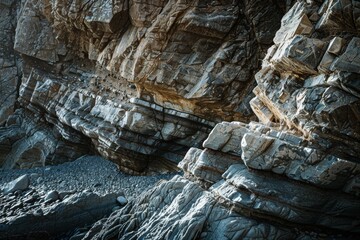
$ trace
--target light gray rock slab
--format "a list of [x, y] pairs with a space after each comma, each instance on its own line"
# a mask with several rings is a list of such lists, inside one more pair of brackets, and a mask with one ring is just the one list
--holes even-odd
[[20, 190], [20, 191], [25, 190], [29, 187], [30, 183], [30, 179], [28, 175], [22, 175], [16, 179], [6, 184], [6, 185], [3, 190], [4, 193], [6, 194], [14, 192]]

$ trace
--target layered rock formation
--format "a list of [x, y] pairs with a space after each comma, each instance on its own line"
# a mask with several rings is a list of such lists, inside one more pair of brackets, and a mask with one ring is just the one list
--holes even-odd
[[275, 44], [269, 50], [263, 62], [262, 68], [256, 75], [257, 87], [253, 90], [256, 96], [249, 102], [261, 123], [224, 122], [217, 124], [203, 144], [203, 149], [191, 148], [178, 166], [184, 170], [184, 177], [177, 176], [145, 193], [125, 208], [111, 215], [107, 220], [97, 223], [86, 235], [85, 239], [289, 239], [355, 239], [359, 237], [360, 212], [359, 187], [360, 160], [359, 151], [359, 71], [358, 39], [360, 31], [358, 18], [359, 6], [356, 1], [327, 1], [320, 3], [313, 1], [298, 1], [283, 18], [281, 26], [274, 39]]
[[[280, 26], [280, 19], [292, 1], [274, 1], [270, 4], [260, 1], [195, 2], [191, 1], [156, 1], [151, 3], [134, 1], [50, 1], [27, 0], [18, 5], [18, 19], [9, 13], [16, 10], [16, 1], [7, 1], [2, 5], [4, 22], [16, 35], [1, 33], [11, 38], [5, 41], [7, 47], [14, 44], [14, 49], [22, 55], [23, 65], [21, 71], [22, 79], [20, 83], [10, 76], [14, 84], [6, 85], [6, 91], [12, 93], [0, 123], [4, 123], [6, 116], [13, 111], [15, 104], [18, 109], [0, 130], [1, 165], [6, 168], [13, 167], [24, 168], [46, 164], [52, 164], [74, 159], [90, 151], [98, 152], [103, 156], [116, 162], [123, 171], [136, 174], [150, 172], [155, 169], [172, 170], [190, 147], [199, 147], [216, 123], [222, 120], [237, 120], [248, 121], [255, 118], [249, 104], [254, 86], [254, 73], [259, 70], [261, 61], [272, 42], [275, 32]], [[18, 95], [18, 104], [13, 103]], [[1, 77], [4, 84], [7, 78]], [[6, 56], [13, 56], [5, 51]]]
[[[161, 183], [109, 217], [98, 222], [84, 235], [84, 239], [277, 239], [359, 238], [360, 191], [360, 128], [360, 88], [359, 84], [360, 6], [357, 1], [328, 0], [324, 1], [251, 1], [156, 1], [152, 4], [132, 1], [42, 1], [28, 0], [21, 3], [14, 43], [15, 50], [23, 55], [22, 82], [18, 88], [18, 108], [8, 119], [0, 132], [0, 158], [3, 167], [28, 167], [61, 162], [71, 159], [90, 151], [95, 151], [119, 164], [120, 169], [129, 173], [138, 174], [175, 169], [177, 164], [185, 174]], [[8, 9], [17, 8], [9, 2], [1, 7]]]

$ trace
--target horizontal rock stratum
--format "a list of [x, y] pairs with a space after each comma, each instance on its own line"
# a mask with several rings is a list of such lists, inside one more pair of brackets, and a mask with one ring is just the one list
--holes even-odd
[[70, 161], [90, 152], [100, 155], [118, 164], [121, 171], [136, 174], [182, 170], [184, 174], [158, 184], [106, 218], [98, 222], [84, 235], [84, 239], [342, 239], [359, 239], [360, 186], [360, 2], [343, 0], [309, 1], [261, 0], [201, 1], [172, 0], [166, 1], [52, 1], [28, 0], [20, 2], [8, 0], [0, 3], [1, 54], [0, 58], [1, 100], [0, 123], [0, 165], [4, 168], [27, 168]]

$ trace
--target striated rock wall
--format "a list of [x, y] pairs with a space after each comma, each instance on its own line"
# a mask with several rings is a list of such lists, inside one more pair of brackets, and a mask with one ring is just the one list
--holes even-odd
[[13, 1], [9, 0], [7, 1], [1, 1], [0, 4], [0, 107], [0, 126], [4, 124], [9, 115], [10, 115], [14, 112], [16, 99], [18, 96], [18, 88], [20, 83], [21, 73], [21, 63], [16, 53], [13, 49], [14, 40], [15, 36], [15, 31], [17, 20], [16, 18], [19, 5], [19, 1]]
[[[151, 4], [143, 1], [50, 1], [26, 0], [17, 6], [9, 1], [1, 5], [2, 18], [18, 24], [10, 29], [16, 37], [2, 42], [14, 42], [14, 49], [21, 54], [22, 63], [21, 72], [11, 49], [2, 58], [15, 59], [10, 65], [14, 70], [11, 84], [2, 85], [11, 97], [4, 100], [3, 120], [0, 132], [0, 163], [5, 168], [19, 167], [24, 168], [70, 160], [90, 151], [94, 151], [118, 163], [121, 170], [134, 174], [176, 169], [176, 164], [185, 174], [161, 183], [107, 218], [95, 224], [86, 235], [84, 239], [280, 239], [359, 238], [360, 125], [359, 84], [360, 6], [357, 1], [251, 1], [155, 1]], [[18, 9], [17, 21], [10, 13]], [[9, 75], [1, 75], [1, 81], [6, 82]], [[13, 80], [22, 75], [21, 83]]]
[[[19, 21], [14, 48], [21, 53], [50, 62], [58, 62], [62, 56], [67, 57], [69, 51], [94, 61], [100, 66], [110, 71], [119, 80], [135, 83], [142, 98], [148, 98], [159, 104], [179, 110], [196, 113], [205, 117], [224, 119], [228, 118], [249, 119], [251, 115], [247, 102], [241, 105], [242, 100], [250, 91], [254, 72], [258, 70], [261, 59], [268, 46], [272, 44], [272, 38], [279, 25], [283, 10], [276, 4], [269, 5], [260, 1], [251, 2], [233, 1], [207, 3], [187, 1], [157, 1], [153, 4], [129, 1], [60, 1], [47, 3], [40, 1], [26, 1]], [[43, 28], [36, 29], [33, 34], [27, 34], [28, 25], [42, 25]], [[260, 18], [270, 20], [260, 22]], [[42, 38], [45, 33], [48, 37]]]
[[[360, 139], [359, 116], [359, 84], [357, 80], [359, 76], [359, 26], [357, 13], [358, 9], [356, 2], [349, 2], [343, 5], [335, 1], [326, 1], [323, 5], [308, 6], [300, 2], [295, 4], [292, 10], [287, 13], [282, 21], [282, 26], [274, 38], [275, 45], [270, 48], [263, 64], [262, 70], [256, 74], [256, 78], [258, 85], [254, 90], [257, 99], [252, 100], [252, 105], [262, 123], [275, 122], [302, 135], [307, 138], [314, 148], [318, 148], [351, 161], [359, 162]], [[349, 24], [344, 12], [339, 9], [346, 9], [354, 21]], [[332, 25], [344, 25], [349, 26], [340, 30]]]
[[[204, 143], [205, 150], [191, 148], [179, 165], [184, 171], [184, 177], [176, 176], [168, 182], [164, 181], [129, 204], [126, 208], [114, 213], [104, 221], [95, 223], [84, 239], [116, 238], [121, 239], [298, 239], [317, 239], [321, 238], [338, 239], [356, 239], [358, 235], [359, 219], [358, 214], [360, 207], [358, 183], [359, 169], [358, 164], [328, 156], [321, 160], [317, 151], [302, 147], [298, 137], [285, 132], [280, 132], [257, 123], [245, 124], [238, 122], [225, 122], [217, 125]], [[271, 139], [273, 145], [263, 148], [258, 146]], [[255, 141], [254, 136], [262, 137]]]
[[[13, 19], [11, 40], [5, 42], [21, 55], [23, 65], [18, 76], [22, 75], [21, 83], [11, 78], [14, 83], [5, 88], [16, 92], [8, 102], [7, 114], [3, 116], [2, 125], [14, 107], [14, 101], [18, 97], [17, 111], [0, 131], [5, 132], [0, 137], [1, 160], [3, 167], [29, 167], [41, 164], [49, 164], [74, 159], [86, 152], [95, 151], [119, 164], [123, 171], [139, 174], [153, 171], [152, 169], [173, 170], [190, 147], [199, 147], [216, 123], [225, 120], [239, 120], [247, 122], [256, 119], [249, 104], [255, 84], [254, 73], [260, 69], [261, 62], [280, 24], [281, 18], [290, 5], [291, 1], [241, 1], [151, 1], [53, 1], [28, 0], [3, 6], [4, 11], [18, 11], [17, 20], [13, 14], [1, 15], [7, 21]], [[25, 116], [34, 119], [23, 124]], [[1, 77], [2, 84], [7, 78]]]
[[360, 158], [359, 153], [359, 69], [358, 41], [360, 33], [357, 1], [331, 1], [297, 1], [283, 18], [281, 26], [274, 39], [274, 45], [270, 48], [256, 77], [257, 85], [254, 90], [255, 96], [250, 103], [260, 122], [243, 123], [238, 121], [217, 123], [203, 144], [203, 149], [191, 148], [178, 166], [183, 169], [184, 175], [160, 183], [123, 209], [112, 214], [106, 221], [98, 222], [87, 234], [85, 239], [114, 238], [125, 239], [359, 239], [360, 210], [359, 191]]

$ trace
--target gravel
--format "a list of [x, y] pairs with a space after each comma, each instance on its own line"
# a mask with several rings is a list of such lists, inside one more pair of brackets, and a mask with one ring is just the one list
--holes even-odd
[[84, 156], [74, 161], [55, 166], [48, 166], [29, 169], [18, 169], [0, 170], [0, 188], [3, 189], [7, 183], [27, 173], [30, 177], [30, 187], [45, 194], [51, 191], [56, 191], [60, 193], [65, 192], [72, 192], [91, 191], [100, 195], [115, 192], [115, 193], [122, 192], [125, 197], [129, 200], [137, 196], [152, 186], [161, 179], [169, 180], [175, 174], [162, 174], [150, 176], [132, 176], [120, 172], [115, 164], [99, 156]]
[[[161, 174], [149, 176], [133, 176], [120, 172], [115, 164], [99, 156], [84, 156], [74, 161], [55, 166], [48, 166], [29, 169], [0, 169], [0, 239], [11, 239], [14, 234], [23, 237], [30, 233], [49, 232], [47, 233], [62, 234], [53, 239], [67, 239], [77, 233], [87, 232], [93, 223], [126, 205], [130, 201], [142, 193], [162, 179], [168, 180], [176, 174]], [[50, 227], [59, 223], [62, 229]], [[37, 222], [32, 226], [31, 224]]]

